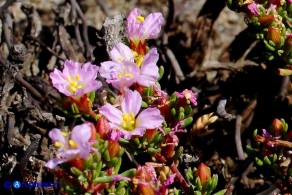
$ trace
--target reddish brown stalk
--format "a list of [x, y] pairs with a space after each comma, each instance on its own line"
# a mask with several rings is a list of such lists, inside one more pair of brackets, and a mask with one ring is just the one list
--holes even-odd
[[257, 135], [255, 138], [256, 141], [260, 142], [264, 143], [263, 142], [267, 141], [271, 142], [276, 145], [279, 146], [285, 147], [288, 148], [292, 148], [292, 142], [281, 140], [266, 139], [265, 137]]
[[175, 175], [176, 173], [176, 178], [183, 190], [186, 194], [190, 194], [190, 187], [180, 172], [177, 168], [177, 167], [173, 161], [172, 164], [171, 163], [170, 168]]

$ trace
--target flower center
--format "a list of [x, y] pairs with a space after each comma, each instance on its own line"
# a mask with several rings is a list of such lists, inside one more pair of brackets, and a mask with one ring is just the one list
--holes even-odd
[[120, 72], [119, 74], [118, 72], [118, 76], [117, 74], [118, 78], [124, 78], [122, 77], [128, 78], [132, 78], [135, 76], [131, 73], [124, 73]]
[[78, 146], [76, 142], [72, 140], [69, 140], [69, 145], [73, 148], [77, 148], [77, 146]]
[[63, 143], [56, 141], [54, 144], [55, 147], [58, 148], [59, 148], [63, 146]]
[[191, 94], [189, 93], [185, 93], [185, 95], [184, 93], [185, 97], [187, 100], [191, 98]]
[[140, 67], [144, 59], [145, 58], [141, 55], [140, 55], [135, 51], [133, 51], [134, 60], [136, 64]]
[[73, 76], [73, 80], [70, 75], [67, 76], [67, 80], [69, 83], [68, 90], [72, 93], [74, 93], [78, 90], [76, 89], [80, 89], [84, 87], [84, 86], [78, 83], [79, 79], [80, 81], [80, 77], [77, 73], [74, 78]]
[[128, 114], [124, 114], [123, 113], [122, 118], [123, 116], [121, 124], [123, 128], [129, 131], [130, 131], [134, 130], [135, 126], [135, 116], [133, 112], [132, 112]]
[[145, 18], [144, 17], [139, 15], [139, 16], [136, 17], [139, 22], [144, 22]]

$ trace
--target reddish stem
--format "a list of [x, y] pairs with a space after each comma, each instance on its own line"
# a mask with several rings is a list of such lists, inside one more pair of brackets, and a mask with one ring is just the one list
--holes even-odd
[[186, 194], [190, 194], [190, 187], [180, 172], [177, 168], [177, 167], [173, 161], [171, 165], [170, 166], [170, 170], [171, 168], [172, 172], [176, 174], [176, 178], [183, 190]]

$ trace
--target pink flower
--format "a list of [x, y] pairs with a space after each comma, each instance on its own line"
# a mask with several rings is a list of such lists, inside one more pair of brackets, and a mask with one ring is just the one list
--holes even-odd
[[130, 13], [127, 18], [127, 22], [126, 24], [127, 30], [131, 40], [136, 44], [138, 44], [140, 40], [141, 41], [143, 42], [147, 39], [152, 39], [156, 37], [160, 31], [163, 20], [163, 17], [161, 13], [153, 13], [149, 14], [145, 19], [141, 14], [139, 8], [134, 8]]
[[157, 63], [159, 56], [156, 48], [152, 48], [145, 56], [143, 56], [136, 54], [134, 55], [132, 51], [129, 47], [122, 43], [117, 43], [110, 52], [110, 56], [113, 61], [102, 62], [99, 72], [102, 77], [106, 78], [107, 82], [112, 84], [116, 89], [122, 90], [131, 86], [135, 82], [143, 86], [147, 86], [154, 85], [159, 76], [158, 68]]
[[65, 132], [61, 132], [61, 130], [56, 128], [55, 128], [49, 132], [49, 136], [51, 139], [53, 143], [58, 149], [58, 155], [57, 153], [58, 158], [55, 158], [49, 161], [44, 165], [50, 169], [54, 169], [57, 165], [77, 158], [86, 159], [89, 155], [92, 149], [90, 145], [94, 143], [89, 141], [89, 140], [91, 136], [91, 126], [89, 123], [85, 123], [87, 124], [78, 125], [74, 127], [70, 136], [69, 135], [69, 134]]
[[259, 12], [257, 4], [254, 2], [251, 3], [246, 5], [247, 11], [249, 16], [252, 16], [260, 14], [260, 12]]
[[147, 129], [151, 129], [160, 127], [163, 121], [163, 118], [160, 113], [159, 109], [155, 108], [148, 108], [140, 112], [142, 102], [142, 98], [140, 94], [136, 91], [128, 90], [121, 104], [121, 110], [120, 110], [108, 103], [100, 108], [100, 113], [108, 119], [112, 128], [121, 131], [125, 139], [129, 139], [135, 135], [142, 136]]
[[71, 60], [66, 60], [64, 66], [64, 68], [62, 72], [55, 68], [53, 72], [49, 75], [52, 81], [53, 86], [59, 90], [59, 92], [60, 92], [67, 96], [73, 97], [77, 97], [82, 95], [93, 91], [101, 87], [101, 82], [96, 80], [98, 69], [98, 67], [88, 62], [81, 67], [81, 63], [75, 62]]
[[180, 99], [180, 101], [186, 101], [187, 104], [190, 104], [190, 102], [195, 106], [197, 106], [197, 103], [196, 98], [193, 92], [193, 91], [185, 89], [182, 93], [176, 92], [176, 94]]
[[124, 60], [119, 63], [111, 61], [107, 61], [102, 63], [99, 71], [100, 75], [105, 78], [107, 83], [111, 83], [115, 88], [121, 91], [125, 90], [125, 89], [130, 87], [135, 81], [136, 83], [137, 78], [140, 74], [140, 70], [138, 66], [134, 63], [129, 61], [124, 61]]

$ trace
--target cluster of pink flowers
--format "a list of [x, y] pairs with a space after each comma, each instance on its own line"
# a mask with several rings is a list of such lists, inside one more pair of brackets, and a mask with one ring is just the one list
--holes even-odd
[[[88, 122], [74, 127], [71, 132], [63, 132], [59, 129], [54, 129], [49, 132], [49, 136], [57, 150], [56, 158], [49, 161], [44, 165], [52, 170], [58, 165], [66, 162], [70, 164], [79, 158], [84, 163], [91, 153], [99, 152], [94, 146], [98, 139], [106, 139], [111, 144], [108, 148], [109, 156], [114, 158], [118, 155], [120, 146], [118, 142], [121, 138], [128, 140], [145, 136], [146, 132], [149, 134], [159, 132], [164, 136], [163, 127], [163, 123], [173, 119], [165, 116], [170, 114], [168, 97], [167, 93], [161, 90], [157, 82], [159, 76], [159, 69], [157, 65], [159, 55], [156, 48], [147, 48], [147, 40], [155, 38], [159, 33], [161, 29], [163, 18], [161, 13], [151, 13], [145, 19], [141, 14], [139, 9], [135, 8], [128, 16], [126, 25], [129, 36], [129, 47], [123, 43], [117, 43], [109, 53], [110, 61], [102, 62], [99, 67], [88, 62], [83, 65], [77, 62], [70, 60], [66, 60], [62, 72], [56, 69], [50, 74], [53, 86], [68, 98], [61, 104], [67, 109], [77, 107], [73, 112], [80, 112], [97, 120], [96, 126]], [[97, 79], [98, 74], [105, 79], [106, 82], [118, 90], [118, 95], [115, 100], [115, 104], [109, 103], [105, 103], [93, 112], [93, 105], [92, 94], [103, 85]], [[139, 166], [136, 175], [132, 179], [119, 175], [111, 177], [111, 180], [116, 181], [124, 178], [129, 181], [135, 179], [137, 185], [144, 188], [150, 183], [151, 189], [155, 187], [157, 191], [167, 191], [166, 187], [172, 183], [176, 175], [173, 174], [159, 186], [155, 175], [146, 179], [139, 178], [139, 172], [148, 172]], [[172, 133], [165, 137], [163, 151], [169, 155], [164, 159], [169, 159], [174, 153], [174, 148], [178, 142], [178, 138], [173, 134], [181, 130], [176, 129], [183, 124], [183, 120], [172, 123], [177, 127]], [[185, 107], [191, 105], [197, 106], [196, 98], [193, 92], [189, 90], [185, 90], [181, 93], [176, 93], [179, 106]], [[155, 97], [158, 101], [150, 103], [146, 108], [142, 107], [143, 99], [143, 89], [151, 88]], [[96, 132], [100, 134], [96, 140]], [[157, 182], [151, 183], [152, 180]]]

